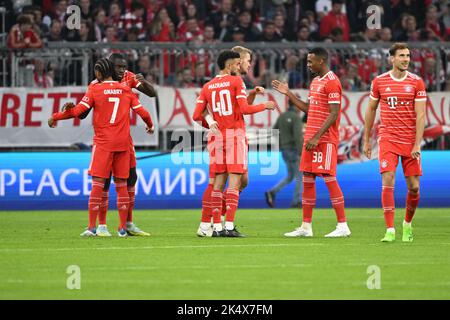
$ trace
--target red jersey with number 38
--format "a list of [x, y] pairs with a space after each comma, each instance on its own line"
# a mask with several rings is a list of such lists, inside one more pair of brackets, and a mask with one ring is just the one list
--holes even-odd
[[335, 123], [319, 138], [319, 143], [332, 143], [338, 146], [339, 140], [339, 129], [341, 110], [342, 87], [338, 77], [331, 71], [330, 71], [322, 77], [316, 76], [311, 83], [308, 97], [309, 107], [307, 117], [307, 122], [304, 139], [305, 143], [314, 136], [321, 127], [330, 113], [330, 109], [329, 104], [336, 104], [339, 108], [339, 113]]
[[99, 83], [90, 85], [85, 95], [79, 103], [88, 108], [94, 108], [93, 125], [95, 134], [94, 138], [94, 142], [97, 146], [109, 151], [124, 151], [129, 149], [130, 138], [130, 108], [136, 109], [142, 106], [134, 93], [133, 94], [130, 88], [124, 84], [113, 81], [106, 81]]
[[415, 101], [426, 101], [427, 97], [423, 80], [418, 76], [408, 71], [403, 79], [395, 79], [389, 71], [375, 78], [372, 82], [370, 98], [374, 100], [379, 100], [380, 108], [380, 117], [379, 136], [382, 140], [387, 139], [392, 142], [407, 144], [411, 144], [415, 142], [416, 128], [416, 122]]

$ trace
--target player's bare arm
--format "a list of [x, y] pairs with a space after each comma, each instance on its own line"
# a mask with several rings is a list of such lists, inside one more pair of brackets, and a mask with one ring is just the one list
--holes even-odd
[[376, 100], [372, 98], [369, 99], [369, 104], [367, 108], [365, 113], [364, 128], [364, 138], [363, 151], [365, 155], [368, 159], [371, 159], [371, 154], [372, 148], [370, 140], [370, 136], [371, 132], [375, 119], [379, 100]]
[[251, 90], [247, 97], [247, 102], [249, 105], [253, 104], [253, 103], [255, 99], [257, 94], [263, 94], [265, 90], [264, 88], [260, 86], [256, 86], [253, 90]]
[[424, 129], [425, 123], [425, 111], [426, 101], [417, 101], [415, 102], [416, 124], [416, 132], [415, 143], [413, 148], [411, 152], [412, 159], [416, 159], [420, 157], [420, 150], [421, 152], [420, 146], [423, 136]]
[[139, 91], [145, 94], [150, 97], [156, 97], [157, 94], [155, 88], [144, 78], [142, 74], [136, 74], [135, 76], [136, 80], [140, 82], [141, 83], [137, 88]]
[[321, 136], [335, 123], [338, 117], [339, 113], [339, 108], [340, 108], [339, 104], [329, 104], [330, 113], [319, 130], [317, 132], [312, 138], [308, 140], [305, 147], [307, 151], [311, 151], [317, 147], [319, 141]]
[[273, 80], [272, 83], [273, 88], [279, 92], [285, 95], [286, 95], [296, 108], [308, 114], [309, 104], [302, 101], [294, 94], [290, 91], [287, 83], [285, 82], [281, 82], [278, 80]]

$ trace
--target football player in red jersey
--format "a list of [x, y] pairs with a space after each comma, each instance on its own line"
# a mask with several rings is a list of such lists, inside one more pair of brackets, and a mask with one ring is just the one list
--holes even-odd
[[328, 58], [328, 52], [323, 48], [313, 48], [307, 55], [307, 65], [311, 72], [317, 75], [310, 84], [308, 99], [306, 103], [297, 98], [289, 89], [286, 83], [276, 80], [272, 82], [274, 88], [281, 93], [287, 95], [293, 104], [299, 109], [307, 114], [307, 121], [300, 167], [303, 172], [303, 185], [302, 202], [303, 218], [302, 225], [291, 232], [285, 233], [285, 237], [313, 237], [312, 224], [312, 215], [316, 200], [316, 191], [315, 180], [316, 176], [322, 176], [330, 194], [330, 199], [337, 217], [337, 228], [324, 237], [348, 237], [351, 233], [346, 221], [344, 201], [344, 197], [336, 178], [337, 156], [337, 148], [339, 141], [339, 128], [341, 109], [342, 89], [339, 79], [329, 68], [327, 64]]
[[130, 132], [130, 123], [129, 111], [131, 107], [144, 121], [147, 125], [147, 133], [153, 133], [154, 128], [149, 112], [142, 107], [139, 101], [128, 86], [112, 80], [114, 68], [110, 60], [104, 58], [97, 61], [94, 67], [96, 77], [100, 82], [91, 85], [83, 98], [77, 106], [67, 109], [63, 112], [53, 114], [49, 121], [49, 127], [55, 127], [56, 121], [77, 117], [90, 108], [95, 109], [93, 117], [94, 134], [91, 163], [89, 167], [89, 172], [93, 180], [89, 203], [89, 224], [87, 230], [80, 235], [85, 236], [96, 236], [96, 220], [100, 211], [102, 192], [106, 181], [112, 171], [116, 183], [117, 199], [120, 221], [118, 233], [121, 238], [127, 236], [126, 230], [129, 202], [129, 198], [126, 181], [129, 177], [130, 163], [130, 144], [129, 140]]
[[[265, 103], [256, 105], [248, 105], [246, 91], [241, 77], [237, 76], [240, 66], [240, 57], [239, 53], [228, 50], [221, 52], [217, 60], [218, 65], [221, 71], [215, 78], [203, 86], [193, 116], [194, 121], [202, 121], [204, 109], [208, 106], [215, 122], [217, 122], [219, 133], [211, 134], [209, 139], [208, 148], [210, 155], [210, 169], [215, 175], [214, 183], [211, 201], [214, 225], [213, 237], [223, 236], [234, 237], [240, 237], [243, 235], [237, 231], [234, 225], [234, 218], [238, 206], [239, 192], [243, 174], [247, 171], [247, 151], [246, 144], [244, 114], [250, 114], [260, 112], [266, 109], [272, 110], [275, 106], [274, 102], [269, 101]], [[226, 200], [226, 217], [225, 228], [223, 228], [221, 220], [223, 189], [228, 178], [229, 183]]]
[[408, 71], [410, 60], [410, 51], [406, 43], [396, 43], [389, 49], [390, 59], [393, 66], [390, 71], [380, 75], [372, 81], [369, 104], [365, 115], [364, 154], [370, 159], [372, 155], [372, 148], [370, 140], [370, 135], [375, 119], [377, 109], [380, 104], [379, 147], [378, 155], [382, 180], [382, 203], [387, 230], [381, 242], [393, 242], [395, 238], [394, 217], [395, 209], [394, 192], [396, 168], [400, 157], [408, 189], [406, 201], [406, 212], [403, 224], [403, 231], [402, 240], [406, 242], [413, 242], [413, 236], [411, 223], [420, 198], [419, 187], [419, 178], [422, 174], [420, 151], [420, 146], [424, 131], [426, 102], [427, 98], [424, 82], [420, 77]]
[[[127, 70], [127, 61], [123, 55], [118, 53], [114, 53], [108, 59], [113, 63], [115, 73], [112, 79], [116, 80], [132, 89], [134, 88], [150, 97], [156, 97], [156, 92], [153, 86], [140, 74], [135, 74]], [[136, 164], [136, 159], [133, 141], [130, 135], [130, 174], [127, 180], [127, 188], [130, 200], [129, 210], [127, 218], [127, 231], [129, 235], [136, 236], [150, 236], [150, 234], [140, 229], [133, 221], [133, 212], [135, 201], [135, 185], [137, 181]], [[105, 181], [102, 197], [102, 202], [98, 218], [99, 220], [99, 225], [97, 229], [97, 235], [106, 237], [111, 236], [106, 225], [106, 218], [109, 205], [109, 189], [111, 181], [111, 176]], [[83, 119], [87, 117], [91, 109], [89, 109], [82, 113], [78, 118]], [[63, 109], [74, 107], [73, 103], [68, 103], [63, 106]], [[90, 85], [98, 83], [97, 78], [90, 83]]]
[[[213, 229], [207, 223], [212, 219], [212, 214], [211, 199], [215, 177], [215, 173], [211, 170], [209, 170], [209, 180], [208, 185], [203, 194], [202, 201], [202, 216], [200, 225], [197, 231], [197, 235], [201, 237], [207, 237], [212, 235]], [[240, 66], [237, 74], [243, 76], [247, 74], [251, 65], [251, 59], [252, 51], [242, 46], [235, 46], [230, 50], [240, 54]], [[210, 129], [213, 131], [218, 129], [217, 124], [207, 110], [205, 110], [203, 115], [205, 119], [202, 121], [202, 125], [206, 128]], [[264, 88], [259, 86], [258, 86], [249, 92], [247, 99], [248, 104], [253, 104], [256, 95], [264, 93]], [[245, 189], [248, 184], [248, 170], [242, 175], [242, 179], [239, 191], [240, 193]], [[222, 222], [225, 223], [226, 207], [226, 198], [227, 190], [224, 189], [222, 205]], [[248, 150], [248, 141], [246, 138], [246, 146]]]

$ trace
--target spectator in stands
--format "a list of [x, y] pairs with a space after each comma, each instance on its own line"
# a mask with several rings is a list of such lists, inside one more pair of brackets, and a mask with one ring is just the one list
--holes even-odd
[[337, 27], [333, 29], [332, 28], [329, 38], [330, 38], [332, 42], [343, 42], [344, 40], [344, 33], [342, 29], [343, 28]]
[[46, 39], [47, 42], [59, 42], [63, 41], [62, 30], [63, 26], [59, 19], [53, 19], [52, 22], [48, 36]]
[[105, 28], [105, 36], [102, 40], [103, 43], [116, 43], [117, 41], [117, 36], [116, 27], [113, 25], [107, 25]]
[[67, 13], [66, 13], [68, 5], [68, 1], [66, 0], [59, 0], [56, 5], [54, 9], [53, 19], [58, 19], [64, 26], [65, 22], [65, 18]]
[[300, 25], [299, 30], [297, 33], [297, 41], [310, 41], [310, 31], [308, 26], [304, 25]]
[[194, 77], [193, 79], [192, 73], [189, 67], [187, 67], [177, 72], [177, 87], [180, 88], [191, 88], [196, 86], [194, 82]]
[[358, 73], [358, 65], [354, 63], [348, 63], [345, 75], [341, 78], [342, 86], [343, 90], [348, 91], [362, 91], [366, 90], [367, 86], [362, 80]]
[[[245, 41], [245, 34], [244, 30], [239, 27], [234, 27], [232, 31], [231, 32], [231, 37], [229, 40], [229, 41], [239, 43], [244, 43]], [[224, 41], [228, 40], [228, 38], [227, 37]]]
[[279, 42], [282, 40], [281, 39], [277, 33], [276, 35], [276, 32], [275, 25], [273, 21], [265, 21], [263, 32], [260, 38], [260, 41], [267, 42]]
[[207, 18], [207, 22], [214, 26], [215, 34], [215, 38], [220, 39], [218, 40], [223, 40], [226, 35], [236, 24], [236, 15], [232, 11], [232, 0], [220, 0], [220, 9], [216, 12], [215, 12]]
[[34, 6], [30, 8], [30, 11], [34, 18], [35, 32], [39, 35], [41, 39], [46, 37], [48, 34], [50, 29], [48, 25], [43, 22], [43, 20], [42, 9], [38, 6]]
[[[332, 9], [332, 1], [330, 0], [317, 0], [317, 2], [315, 4], [315, 11], [317, 15], [317, 20], [320, 22], [323, 18], [329, 14]], [[346, 8], [345, 4], [343, 4], [342, 13], [346, 14]]]
[[46, 68], [44, 63], [45, 62], [40, 59], [35, 59], [33, 76], [34, 82], [34, 87], [46, 88], [53, 87], [54, 82], [53, 79], [53, 73], [52, 71], [48, 72], [50, 70], [46, 70]]
[[40, 38], [32, 28], [32, 23], [31, 19], [27, 16], [20, 15], [17, 20], [17, 24], [12, 27], [8, 35], [7, 44], [8, 48], [13, 49], [39, 48], [42, 47], [42, 42]]
[[106, 22], [107, 25], [112, 25], [117, 27], [119, 24], [121, 20], [122, 12], [120, 3], [117, 1], [115, 1], [111, 3], [109, 7], [109, 11], [108, 16]]
[[176, 35], [175, 26], [168, 14], [167, 10], [163, 7], [156, 15], [149, 29], [149, 37], [151, 41], [164, 42], [176, 41]]
[[398, 0], [394, 2], [392, 6], [393, 14], [395, 17], [399, 17], [402, 14], [408, 14], [416, 17], [416, 21], [422, 22], [424, 20], [425, 8], [425, 1], [423, 0]]
[[388, 27], [384, 27], [378, 31], [378, 35], [379, 41], [384, 42], [391, 42], [392, 40], [392, 33], [390, 28]]
[[[313, 33], [319, 32], [319, 26], [316, 21], [316, 17], [314, 12], [312, 11], [306, 11], [305, 13], [305, 17], [307, 20], [306, 26], [307, 25], [308, 25], [310, 29], [310, 32]], [[304, 22], [303, 24], [305, 24]]]
[[444, 25], [442, 21], [440, 20], [439, 19], [437, 7], [433, 5], [429, 5], [426, 10], [426, 12], [424, 28], [429, 31], [432, 31], [432, 34], [428, 35], [433, 38], [437, 38], [439, 40], [437, 41], [442, 40], [444, 39], [446, 34], [446, 30]]
[[405, 19], [405, 28], [404, 32], [399, 35], [395, 41], [408, 42], [418, 41], [419, 39], [420, 33], [418, 29], [417, 30], [417, 25], [416, 18], [411, 15], [407, 15]]
[[255, 4], [255, 0], [245, 0], [243, 1], [236, 1], [235, 4], [236, 8], [235, 9], [236, 12], [241, 13], [244, 11], [250, 13], [250, 21], [251, 21], [255, 24], [260, 24], [260, 12], [259, 7]]
[[93, 23], [96, 40], [99, 42], [101, 42], [104, 36], [105, 33], [106, 11], [100, 8], [96, 8], [98, 9], [95, 9], [92, 15], [93, 19]]
[[143, 18], [145, 11], [145, 6], [141, 3], [137, 1], [133, 1], [131, 4], [131, 9], [125, 13], [122, 17], [119, 23], [119, 29], [123, 29], [126, 34], [131, 27], [137, 27], [139, 30], [138, 40], [144, 40], [146, 36], [146, 31]]
[[289, 87], [289, 88], [293, 89], [302, 87], [303, 80], [303, 76], [302, 75], [298, 70], [297, 68], [300, 61], [299, 57], [295, 56], [296, 55], [292, 55], [287, 58], [285, 63], [286, 77], [285, 77], [288, 83]]
[[138, 66], [138, 73], [142, 74], [144, 77], [144, 78], [149, 74], [151, 73], [151, 63], [150, 58], [148, 54], [145, 54], [139, 57]]
[[[260, 36], [260, 32], [253, 24], [251, 15], [249, 11], [241, 11], [239, 14], [238, 19], [238, 23], [237, 27], [243, 32], [245, 42], [253, 42], [258, 41], [258, 40]], [[231, 38], [235, 28], [234, 28], [228, 32], [226, 36], [225, 35], [224, 41], [232, 41]]]
[[81, 20], [80, 25], [80, 29], [78, 32], [78, 39], [73, 41], [89, 42], [93, 42], [96, 41], [94, 30], [92, 26], [92, 23], [88, 20]]
[[196, 86], [199, 87], [201, 87], [206, 83], [212, 79], [208, 77], [206, 77], [206, 68], [205, 63], [201, 62], [198, 62], [195, 67], [195, 77], [194, 81]]
[[124, 41], [131, 42], [136, 42], [139, 40], [138, 37], [140, 32], [139, 28], [135, 27], [131, 27], [127, 32]]
[[220, 40], [214, 38], [214, 27], [211, 25], [206, 25], [204, 29], [204, 38], [203, 42], [206, 44], [215, 44], [220, 43]]
[[287, 30], [285, 24], [285, 19], [284, 15], [280, 12], [275, 15], [274, 19], [275, 31], [279, 38], [283, 40], [293, 40], [292, 31], [293, 30]]
[[81, 19], [84, 20], [91, 20], [91, 14], [93, 10], [92, 6], [91, 5], [91, 1], [89, 0], [80, 0], [81, 15]]
[[341, 28], [343, 32], [343, 41], [348, 42], [350, 39], [350, 29], [348, 20], [347, 15], [342, 12], [343, 0], [332, 0], [332, 8], [331, 12], [326, 15], [321, 21], [320, 26], [320, 36], [324, 38], [330, 35], [332, 30], [337, 27]]
[[189, 42], [201, 36], [202, 37], [203, 36], [203, 32], [201, 28], [199, 27], [198, 22], [196, 18], [189, 18], [186, 22], [185, 26], [186, 28], [184, 32], [178, 32], [178, 40], [182, 42]]

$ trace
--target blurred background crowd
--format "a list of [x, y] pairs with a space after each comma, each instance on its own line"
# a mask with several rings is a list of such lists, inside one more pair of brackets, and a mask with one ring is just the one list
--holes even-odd
[[[214, 73], [214, 55], [206, 49], [215, 44], [231, 42], [241, 44], [256, 42], [272, 43], [291, 42], [312, 42], [345, 43], [360, 42], [376, 44], [397, 41], [412, 43], [419, 42], [441, 42], [450, 40], [450, 0], [363, 0], [359, 1], [331, 0], [124, 0], [32, 0], [0, 1], [0, 5], [6, 7], [7, 48], [11, 49], [44, 48], [55, 42], [88, 42], [101, 44], [127, 42], [163, 43], [168, 42], [188, 43], [200, 49], [182, 53], [152, 54], [151, 50], [126, 50], [132, 71], [143, 74], [149, 81], [161, 85], [173, 85], [181, 88], [202, 86]], [[255, 55], [250, 72], [246, 80], [250, 86], [267, 85], [274, 78], [287, 80], [291, 88], [306, 88], [308, 84], [306, 65], [306, 50], [284, 50], [277, 53], [276, 60], [263, 53]], [[379, 74], [386, 58], [386, 51], [379, 50], [333, 51], [330, 58], [331, 67], [341, 79], [344, 89], [348, 91], [366, 91], [375, 75]], [[429, 91], [450, 90], [450, 51], [438, 55], [432, 50], [412, 50], [411, 71], [423, 77]], [[78, 81], [55, 75], [55, 70], [62, 67], [44, 59], [34, 59], [34, 86], [43, 87], [74, 84]], [[81, 8], [81, 23], [79, 30], [67, 28], [67, 7], [74, 4]], [[375, 4], [381, 13], [381, 29], [368, 29], [366, 9]], [[99, 54], [105, 55], [118, 50], [104, 48]], [[68, 68], [73, 73], [79, 65], [75, 64]], [[157, 75], [164, 72], [163, 79]]]

